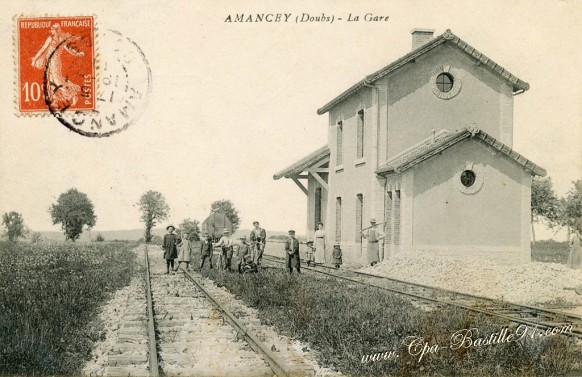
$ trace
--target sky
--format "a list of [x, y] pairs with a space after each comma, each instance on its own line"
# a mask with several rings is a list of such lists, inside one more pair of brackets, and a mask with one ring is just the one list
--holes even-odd
[[[153, 189], [162, 193], [171, 209], [170, 218], [161, 224], [179, 223], [186, 218], [205, 220], [213, 200], [230, 199], [239, 211], [243, 228], [250, 228], [256, 219], [267, 229], [306, 231], [306, 197], [290, 179], [272, 180], [275, 173], [327, 143], [327, 115], [316, 115], [316, 110], [362, 78], [410, 52], [412, 28], [435, 28], [435, 37], [448, 29], [531, 85], [529, 90], [514, 99], [514, 149], [547, 170], [558, 195], [565, 195], [574, 180], [582, 178], [582, 73], [582, 52], [578, 51], [582, 34], [582, 4], [577, 1], [412, 1], [291, 1], [287, 2], [257, 1], [102, 1], [98, 2], [46, 1], [4, 1], [0, 24], [0, 110], [0, 212], [18, 211], [32, 230], [60, 230], [60, 226], [53, 225], [48, 210], [62, 192], [74, 187], [88, 195], [95, 207], [97, 231], [142, 228], [137, 202], [143, 193]], [[130, 38], [143, 50], [152, 74], [152, 85], [147, 107], [127, 130], [107, 138], [87, 138], [70, 131], [52, 117], [17, 117], [14, 50], [15, 15], [95, 15], [99, 30], [113, 29]], [[226, 23], [225, 18], [243, 13], [292, 13], [289, 23]], [[306, 13], [313, 17], [326, 16], [344, 17], [344, 21], [295, 23], [293, 19]], [[367, 13], [389, 17], [388, 22], [345, 22], [350, 13], [362, 17]]]

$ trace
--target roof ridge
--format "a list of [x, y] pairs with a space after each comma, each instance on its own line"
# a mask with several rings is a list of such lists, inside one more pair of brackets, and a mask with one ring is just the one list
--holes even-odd
[[530, 171], [535, 175], [545, 176], [547, 174], [546, 170], [542, 168], [515, 151], [510, 147], [496, 139], [474, 125], [472, 125], [451, 132], [433, 143], [425, 142], [409, 152], [398, 157], [389, 160], [383, 164], [376, 170], [376, 174], [387, 174], [391, 172], [400, 173], [414, 166], [419, 163], [432, 157], [439, 151], [446, 149], [467, 138], [476, 138], [496, 149], [515, 162], [521, 165], [525, 169]]
[[385, 76], [427, 52], [446, 42], [450, 42], [456, 46], [462, 51], [472, 57], [492, 71], [511, 83], [514, 92], [529, 90], [529, 84], [510, 73], [510, 72], [454, 34], [449, 28], [445, 32], [414, 50], [413, 50], [382, 68], [368, 75], [317, 110], [317, 114], [322, 115], [349, 96], [361, 89]]

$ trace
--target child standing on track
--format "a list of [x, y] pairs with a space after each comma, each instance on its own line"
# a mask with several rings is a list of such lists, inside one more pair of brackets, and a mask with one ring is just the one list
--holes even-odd
[[173, 233], [175, 230], [175, 226], [170, 225], [165, 229], [169, 232], [163, 238], [162, 248], [164, 251], [164, 259], [166, 259], [167, 265], [167, 270], [166, 274], [170, 274], [170, 269], [174, 270], [174, 261], [177, 257], [177, 248], [176, 244], [177, 236]]
[[334, 245], [333, 254], [332, 252], [333, 262], [336, 268], [339, 268], [342, 263], [342, 251], [338, 242], [337, 241]]
[[309, 240], [306, 242], [307, 250], [307, 265], [308, 267], [312, 265], [315, 266], [315, 247], [313, 247], [313, 243], [315, 243], [311, 240]]
[[188, 233], [184, 232], [182, 234], [182, 240], [178, 248], [178, 264], [175, 269], [176, 272], [179, 268], [182, 262], [186, 263], [186, 268], [189, 272], [190, 268], [189, 266], [191, 261], [192, 251], [192, 244], [188, 238]]

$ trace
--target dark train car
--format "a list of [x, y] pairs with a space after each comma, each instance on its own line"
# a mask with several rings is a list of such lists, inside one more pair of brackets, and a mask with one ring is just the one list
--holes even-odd
[[232, 236], [233, 228], [231, 222], [223, 212], [217, 211], [211, 213], [209, 217], [202, 223], [201, 228], [203, 233], [206, 232], [214, 239], [212, 240], [218, 240], [222, 235], [224, 229], [228, 229]]

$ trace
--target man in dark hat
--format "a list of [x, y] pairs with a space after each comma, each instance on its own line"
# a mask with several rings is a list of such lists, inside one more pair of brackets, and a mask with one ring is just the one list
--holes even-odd
[[164, 236], [162, 244], [162, 248], [164, 252], [164, 259], [166, 259], [167, 265], [167, 270], [166, 274], [169, 274], [172, 269], [173, 272], [174, 266], [174, 261], [177, 257], [177, 245], [176, 247], [177, 239], [175, 233], [174, 235], [175, 227], [172, 225], [170, 225], [165, 228], [169, 232]]
[[210, 264], [210, 269], [214, 268], [213, 267], [212, 262], [212, 239], [207, 232], [205, 232], [201, 240], [201, 258], [200, 271], [204, 265], [206, 259], [208, 259]]
[[246, 235], [245, 237], [244, 235], [240, 237], [239, 242], [237, 246], [236, 261], [235, 268], [239, 273], [243, 273], [242, 268], [244, 265], [247, 258], [251, 254], [249, 246], [247, 242]]
[[260, 265], [266, 241], [266, 232], [260, 225], [258, 221], [253, 222], [254, 229], [252, 230], [249, 238], [253, 246], [253, 258], [257, 265]]
[[287, 261], [287, 266], [289, 273], [293, 273], [293, 267], [295, 267], [298, 273], [301, 273], [300, 270], [299, 242], [295, 237], [295, 230], [289, 230], [289, 237], [286, 242], [285, 246]]

